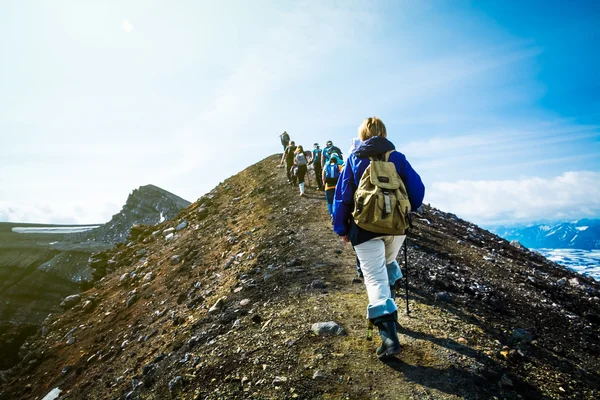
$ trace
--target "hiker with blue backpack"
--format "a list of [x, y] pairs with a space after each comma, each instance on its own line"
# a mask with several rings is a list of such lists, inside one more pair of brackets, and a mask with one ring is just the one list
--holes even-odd
[[325, 186], [325, 194], [327, 202], [327, 207], [330, 217], [333, 222], [333, 204], [335, 191], [337, 183], [341, 174], [342, 167], [339, 163], [337, 156], [335, 154], [330, 157], [329, 162], [325, 167], [322, 174], [322, 178]]
[[334, 146], [331, 140], [330, 140], [326, 142], [326, 146], [322, 153], [322, 167], [325, 168], [325, 165], [329, 164], [329, 163], [331, 156], [335, 154], [337, 156], [338, 164], [341, 165], [343, 164], [343, 155], [341, 151], [338, 147]]
[[367, 319], [378, 328], [383, 343], [376, 349], [376, 355], [381, 359], [391, 358], [402, 351], [397, 332], [398, 315], [390, 280], [388, 265], [393, 265], [405, 238], [405, 230], [409, 227], [410, 211], [415, 210], [422, 204], [425, 188], [420, 177], [403, 154], [395, 150], [394, 144], [388, 140], [385, 126], [379, 118], [373, 117], [365, 120], [359, 127], [359, 138], [363, 141], [354, 154], [350, 154], [341, 174], [335, 191], [333, 208], [334, 216], [334, 231], [346, 242], [351, 242], [360, 261], [368, 296]]

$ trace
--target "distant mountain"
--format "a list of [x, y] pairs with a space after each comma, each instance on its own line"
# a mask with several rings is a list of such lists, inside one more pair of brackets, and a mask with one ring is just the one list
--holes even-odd
[[108, 243], [120, 243], [125, 242], [132, 226], [136, 224], [153, 225], [172, 219], [183, 209], [189, 206], [190, 202], [165, 190], [153, 185], [146, 185], [132, 191], [122, 209], [119, 213], [114, 215], [110, 221], [103, 225], [97, 228], [79, 235], [80, 240], [105, 242]]
[[[152, 225], [175, 218], [181, 210], [189, 206], [189, 202], [152, 184], [133, 190], [121, 211], [107, 223], [95, 229], [77, 233], [65, 233], [64, 226], [35, 224], [0, 223], [0, 371], [18, 359], [18, 349], [27, 336], [36, 331], [39, 324], [52, 312], [56, 312], [62, 299], [79, 291], [80, 285], [91, 279], [93, 270], [89, 267], [94, 254], [113, 247], [116, 243], [125, 242], [131, 229], [135, 224]], [[72, 226], [71, 231], [85, 229], [80, 226]], [[0, 399], [4, 398], [0, 392]]]
[[596, 219], [585, 219], [575, 222], [566, 222], [550, 224], [541, 224], [523, 227], [499, 227], [491, 230], [495, 233], [508, 240], [515, 240], [529, 248], [547, 248], [551, 249], [566, 248], [587, 250], [600, 249], [600, 220]]

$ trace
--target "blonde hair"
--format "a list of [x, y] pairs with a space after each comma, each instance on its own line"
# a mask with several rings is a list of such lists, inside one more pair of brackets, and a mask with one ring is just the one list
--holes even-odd
[[358, 129], [358, 133], [359, 137], [363, 142], [370, 138], [377, 136], [381, 137], [386, 138], [387, 136], [386, 128], [383, 122], [377, 117], [371, 117], [364, 120]]
[[300, 145], [298, 145], [295, 152], [295, 153], [299, 154], [297, 153], [303, 153], [304, 151], [302, 146]]

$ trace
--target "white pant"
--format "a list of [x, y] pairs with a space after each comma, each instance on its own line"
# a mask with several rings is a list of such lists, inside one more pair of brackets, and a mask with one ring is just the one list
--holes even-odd
[[406, 236], [384, 236], [372, 239], [354, 247], [360, 262], [363, 274], [369, 300], [369, 304], [367, 308], [367, 318], [372, 319], [387, 314], [393, 313], [396, 309], [395, 302], [390, 297], [390, 284], [386, 265], [395, 261]]

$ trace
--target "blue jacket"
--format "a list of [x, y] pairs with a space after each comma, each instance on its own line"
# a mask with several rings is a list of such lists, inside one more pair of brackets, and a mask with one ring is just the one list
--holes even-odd
[[[391, 150], [395, 150], [395, 146], [385, 138], [373, 137], [363, 142], [355, 152], [350, 155], [344, 167], [336, 188], [333, 207], [334, 217], [334, 230], [340, 237], [348, 234], [353, 247], [376, 237], [385, 235], [368, 231], [357, 226], [354, 222], [351, 214], [354, 209], [354, 195], [364, 171], [370, 163], [369, 157], [377, 156]], [[405, 184], [411, 205], [413, 211], [421, 206], [424, 197], [425, 189], [420, 177], [411, 166], [402, 153], [394, 151], [390, 154], [389, 161], [395, 164], [397, 172]]]

